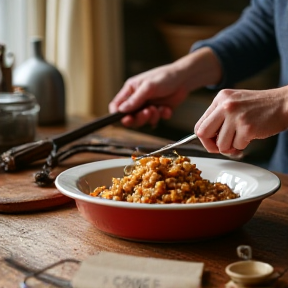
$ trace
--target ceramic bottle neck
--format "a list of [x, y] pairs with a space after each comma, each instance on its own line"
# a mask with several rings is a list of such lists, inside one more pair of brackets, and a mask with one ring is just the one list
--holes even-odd
[[4, 61], [5, 47], [5, 46], [0, 44], [0, 68], [4, 68], [5, 64]]
[[32, 49], [32, 56], [34, 57], [43, 59], [42, 48], [42, 40], [38, 39], [36, 39], [31, 41]]

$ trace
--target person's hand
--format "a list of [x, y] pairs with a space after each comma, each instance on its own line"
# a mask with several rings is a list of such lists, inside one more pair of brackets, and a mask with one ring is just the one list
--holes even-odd
[[227, 89], [220, 91], [204, 114], [195, 125], [195, 132], [208, 152], [235, 155], [240, 151], [244, 150], [253, 139], [263, 139], [269, 137], [287, 129], [288, 127], [288, 86], [276, 89], [256, 91], [254, 90], [233, 90]]
[[109, 111], [112, 113], [116, 111], [125, 112], [133, 112], [145, 104], [145, 108], [134, 116], [130, 115], [123, 118], [122, 123], [127, 126], [141, 126], [147, 123], [151, 124], [152, 126], [156, 125], [160, 118], [169, 119], [171, 116], [173, 109], [184, 100], [188, 92], [182, 83], [183, 81], [173, 65], [172, 63], [171, 65], [162, 66], [128, 79], [122, 88], [109, 105]]
[[[111, 114], [117, 111], [131, 114], [122, 118], [122, 123], [126, 126], [141, 126], [147, 123], [155, 126], [161, 118], [166, 119], [170, 118], [173, 110], [184, 100], [189, 92], [198, 88], [211, 84], [216, 84], [221, 77], [221, 69], [218, 60], [210, 48], [203, 48], [183, 57], [171, 64], [162, 66], [143, 73], [133, 77], [127, 80], [122, 88], [109, 105], [109, 110]], [[132, 113], [138, 110], [141, 110], [132, 116]]]

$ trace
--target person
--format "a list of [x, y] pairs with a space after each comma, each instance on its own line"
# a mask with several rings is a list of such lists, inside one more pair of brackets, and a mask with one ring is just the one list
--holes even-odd
[[[288, 29], [288, 2], [283, 0], [252, 0], [250, 4], [243, 12], [237, 21], [210, 39], [199, 41], [192, 46], [190, 53], [170, 64], [161, 66], [128, 79], [109, 105], [109, 112], [122, 111], [130, 114], [121, 119], [124, 126], [141, 126], [147, 123], [155, 126], [160, 118], [169, 120], [174, 110], [187, 96], [189, 92], [202, 87], [208, 87], [219, 91], [206, 111], [196, 124], [194, 130], [203, 145], [209, 152], [235, 155], [247, 147], [253, 139], [262, 139], [278, 134], [277, 144], [272, 156], [269, 170], [288, 173]], [[235, 83], [253, 75], [277, 60], [278, 58], [280, 62], [280, 73], [279, 86], [272, 89], [258, 90], [232, 89]], [[141, 109], [135, 115], [131, 113], [137, 109]]]

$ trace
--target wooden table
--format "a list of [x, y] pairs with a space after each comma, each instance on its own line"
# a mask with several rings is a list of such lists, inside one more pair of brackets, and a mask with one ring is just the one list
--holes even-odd
[[[76, 208], [74, 202], [46, 211], [21, 214], [0, 214], [0, 257], [7, 257], [12, 253], [17, 261], [32, 269], [39, 269], [63, 259], [70, 258], [81, 260], [100, 251], [108, 251], [140, 256], [189, 261], [199, 261], [205, 263], [205, 272], [203, 278], [203, 287], [224, 287], [229, 280], [224, 270], [227, 265], [239, 259], [236, 254], [237, 245], [250, 245], [253, 250], [253, 258], [262, 261], [269, 262], [277, 271], [285, 273], [278, 282], [277, 287], [288, 287], [288, 271], [284, 272], [288, 267], [288, 175], [279, 175], [282, 182], [282, 188], [274, 195], [263, 201], [255, 215], [246, 225], [240, 229], [222, 237], [195, 243], [162, 244], [150, 243], [138, 243], [115, 238], [104, 234], [96, 229], [81, 217]], [[163, 139], [159, 139], [127, 130], [117, 127], [109, 126], [99, 131], [97, 135], [115, 139], [128, 141], [132, 140], [141, 143], [163, 143]], [[19, 271], [12, 267], [2, 260], [0, 264], [0, 288], [15, 288], [24, 279], [25, 271]], [[85, 158], [91, 161], [114, 157], [105, 155], [82, 155], [67, 161], [67, 167], [79, 163]], [[41, 137], [45, 135], [50, 136], [63, 131], [63, 127], [58, 128], [43, 128], [38, 132]]]

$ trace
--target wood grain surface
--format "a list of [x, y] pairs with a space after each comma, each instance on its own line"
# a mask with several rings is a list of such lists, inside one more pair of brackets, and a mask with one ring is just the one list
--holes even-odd
[[[240, 245], [251, 245], [253, 252], [253, 259], [270, 263], [283, 276], [271, 287], [288, 288], [288, 175], [278, 174], [281, 180], [282, 185], [279, 191], [263, 201], [253, 218], [241, 228], [222, 237], [191, 243], [144, 243], [129, 241], [112, 237], [101, 232], [81, 217], [74, 202], [51, 207], [51, 209], [17, 214], [0, 213], [0, 288], [17, 288], [29, 271], [41, 269], [60, 260], [71, 258], [83, 261], [90, 255], [96, 254], [100, 251], [108, 251], [143, 257], [203, 262], [205, 266], [202, 287], [216, 288], [225, 286], [229, 279], [225, 272], [225, 266], [240, 259], [236, 256], [236, 248]], [[24, 172], [12, 174], [1, 174], [0, 187], [8, 199], [9, 193], [18, 193], [21, 186], [25, 187], [19, 195], [25, 194], [26, 199], [29, 193], [41, 194], [49, 193], [57, 198], [57, 192], [52, 188], [45, 191], [33, 184], [33, 173], [39, 168], [35, 166]], [[128, 132], [118, 127], [108, 127], [96, 134], [104, 137], [129, 141], [137, 141], [141, 143], [162, 143], [163, 139], [152, 138], [141, 134]], [[99, 160], [111, 157], [106, 155], [100, 155], [80, 154], [61, 165], [60, 169], [65, 169], [71, 165], [81, 164], [85, 161], [93, 161], [96, 156]], [[22, 269], [17, 269], [6, 262], [5, 257], [12, 258], [23, 265]], [[65, 276], [73, 277], [73, 270], [62, 268], [57, 272], [60, 277]], [[186, 229], [193, 229], [193, 222], [198, 219], [191, 219], [191, 226]], [[47, 128], [47, 132], [52, 133], [56, 131]]]
[[[73, 203], [69, 203], [57, 209], [30, 214], [16, 215], [1, 215], [0, 220], [0, 257], [13, 255], [17, 261], [32, 269], [39, 269], [63, 259], [71, 258], [83, 261], [90, 255], [96, 254], [100, 251], [108, 251], [144, 257], [203, 262], [205, 266], [205, 271], [203, 279], [203, 287], [224, 287], [229, 280], [224, 268], [229, 264], [239, 260], [236, 254], [237, 245], [250, 245], [253, 250], [253, 259], [267, 262], [274, 266], [276, 270], [284, 274], [281, 278], [273, 287], [288, 287], [288, 274], [287, 270], [288, 266], [287, 256], [288, 252], [288, 186], [285, 185], [274, 195], [263, 201], [254, 217], [240, 229], [222, 237], [194, 243], [173, 243], [169, 244], [145, 243], [140, 243], [114, 238], [102, 233], [81, 217]], [[0, 260], [0, 287], [15, 288], [24, 278], [26, 273], [17, 270]], [[287, 182], [287, 175], [280, 178]], [[60, 275], [64, 274], [64, 268]]]
[[[31, 165], [26, 169], [10, 173], [6, 173], [0, 170], [0, 213], [19, 213], [36, 211], [53, 208], [73, 200], [63, 195], [52, 184], [52, 187], [39, 187], [35, 182], [35, 173], [40, 171], [46, 159], [35, 164]], [[93, 138], [100, 139], [107, 141], [120, 141], [125, 144], [125, 142], [130, 144], [135, 142], [135, 146], [145, 143], [149, 144], [153, 143], [156, 144], [165, 143], [160, 138], [144, 136], [142, 134], [111, 126], [110, 126], [86, 137], [80, 140], [83, 141]], [[52, 176], [56, 177], [61, 172], [71, 167], [90, 162], [119, 157], [114, 155], [112, 156], [90, 153], [83, 153], [76, 155], [62, 163], [58, 167], [53, 170]], [[75, 127], [75, 122], [74, 122], [66, 127], [60, 127], [52, 128], [46, 127], [39, 129], [38, 138], [43, 139], [54, 135]]]

